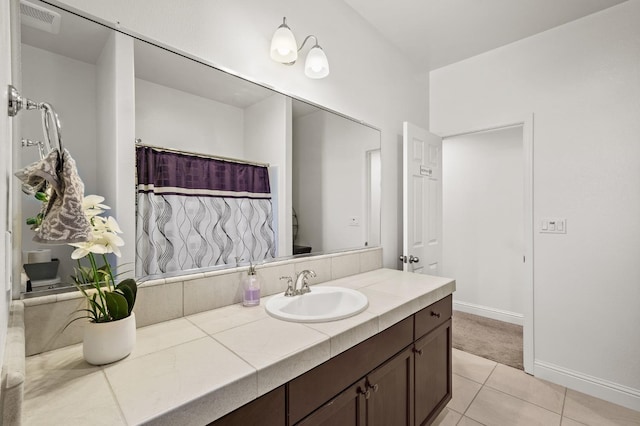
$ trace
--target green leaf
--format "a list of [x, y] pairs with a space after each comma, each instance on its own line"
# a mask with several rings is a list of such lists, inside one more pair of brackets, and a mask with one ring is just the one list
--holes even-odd
[[117, 320], [125, 318], [129, 315], [129, 312], [127, 300], [122, 294], [113, 292], [106, 292], [105, 297], [108, 310], [111, 320]]
[[122, 280], [116, 287], [116, 291], [121, 293], [127, 300], [128, 303], [129, 313], [130, 314], [134, 307], [137, 294], [137, 285], [134, 279], [128, 279]]

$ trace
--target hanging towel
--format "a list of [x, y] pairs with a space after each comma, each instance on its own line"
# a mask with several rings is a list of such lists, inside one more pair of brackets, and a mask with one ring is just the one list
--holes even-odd
[[66, 148], [61, 156], [57, 150], [51, 151], [45, 158], [29, 165], [15, 173], [17, 177], [36, 192], [43, 192], [49, 187], [51, 188], [49, 200], [43, 210], [44, 218], [32, 241], [47, 244], [64, 244], [90, 241], [91, 235], [91, 226], [85, 215], [82, 206], [84, 194], [84, 185], [77, 172], [76, 164]]

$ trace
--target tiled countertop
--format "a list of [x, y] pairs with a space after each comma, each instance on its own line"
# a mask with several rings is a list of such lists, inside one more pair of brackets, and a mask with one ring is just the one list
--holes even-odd
[[128, 358], [99, 368], [84, 362], [80, 344], [29, 357], [26, 361], [26, 382], [23, 407], [23, 423], [27, 425], [55, 424], [76, 425], [130, 425], [144, 423], [175, 425], [206, 424], [307, 371], [453, 292], [456, 284], [452, 279], [406, 273], [388, 269], [381, 269], [320, 284], [358, 289], [369, 298], [368, 310], [341, 321], [309, 324], [286, 322], [270, 317], [264, 309], [264, 299], [259, 307], [246, 308], [239, 305], [233, 305], [137, 329], [137, 345]]

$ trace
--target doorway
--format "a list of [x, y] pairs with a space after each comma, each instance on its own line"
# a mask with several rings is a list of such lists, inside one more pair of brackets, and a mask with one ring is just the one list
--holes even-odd
[[532, 225], [532, 120], [521, 123], [443, 137], [443, 266], [442, 275], [456, 277], [457, 289], [454, 298], [454, 309], [459, 311], [523, 326], [523, 362], [525, 371], [533, 373], [533, 292]]

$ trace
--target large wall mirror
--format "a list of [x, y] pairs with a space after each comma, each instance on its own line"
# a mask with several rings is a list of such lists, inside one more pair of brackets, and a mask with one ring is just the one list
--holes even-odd
[[[76, 161], [79, 174], [85, 185], [85, 194], [98, 194], [106, 197], [105, 203], [114, 206], [112, 213], [124, 229], [135, 230], [136, 226], [136, 144], [199, 157], [266, 167], [269, 175], [271, 205], [265, 217], [275, 242], [270, 254], [248, 259], [252, 254], [234, 252], [200, 265], [200, 269], [222, 268], [295, 256], [333, 252], [380, 245], [380, 131], [361, 122], [248, 81], [157, 45], [151, 40], [142, 40], [43, 2], [29, 1], [60, 16], [59, 32], [50, 32], [46, 25], [34, 26], [24, 18], [21, 27], [21, 93], [28, 98], [51, 103], [61, 119], [64, 145]], [[22, 235], [23, 263], [28, 263], [30, 253], [45, 249], [61, 262], [55, 279], [40, 281], [32, 289], [42, 291], [68, 287], [76, 263], [70, 259], [72, 247], [38, 245], [32, 241], [33, 232], [23, 224]], [[18, 139], [42, 139], [41, 119], [37, 113], [23, 113], [16, 133]], [[192, 273], [194, 266], [174, 265], [167, 270], [148, 271], [135, 267], [137, 278]], [[133, 231], [123, 234], [128, 249], [119, 263], [131, 264], [141, 262], [134, 249], [141, 244]], [[33, 216], [41, 207], [37, 200], [24, 196], [22, 200], [22, 217]], [[25, 147], [21, 153], [21, 167], [39, 160], [37, 148]], [[185, 220], [192, 221], [197, 213], [185, 207]], [[245, 218], [253, 213], [241, 212]]]

